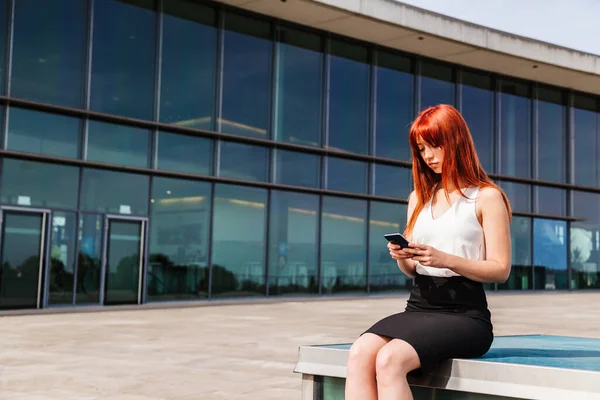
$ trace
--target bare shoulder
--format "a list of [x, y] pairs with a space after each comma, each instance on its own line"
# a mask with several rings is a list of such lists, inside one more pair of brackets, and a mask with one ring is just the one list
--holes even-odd
[[504, 201], [503, 193], [498, 188], [492, 187], [486, 187], [480, 189], [478, 197], [478, 201], [480, 210], [484, 212], [507, 212], [506, 207]]

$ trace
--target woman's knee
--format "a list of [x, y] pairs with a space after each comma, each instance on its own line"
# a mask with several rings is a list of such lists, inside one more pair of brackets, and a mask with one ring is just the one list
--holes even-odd
[[348, 368], [356, 368], [354, 367], [363, 368], [368, 367], [375, 368], [375, 360], [379, 350], [387, 343], [387, 340], [373, 334], [367, 333], [357, 339], [352, 345], [349, 352], [348, 361]]
[[376, 357], [376, 371], [378, 380], [381, 379], [385, 380], [389, 378], [405, 375], [409, 372], [420, 367], [420, 363], [418, 355], [412, 346], [406, 342], [401, 340], [396, 339], [383, 347], [378, 353]]

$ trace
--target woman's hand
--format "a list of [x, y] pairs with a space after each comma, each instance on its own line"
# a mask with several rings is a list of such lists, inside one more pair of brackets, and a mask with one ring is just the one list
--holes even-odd
[[402, 260], [409, 259], [414, 255], [408, 251], [411, 249], [406, 248], [402, 249], [401, 246], [389, 242], [387, 245], [389, 252], [391, 256], [394, 260]]
[[431, 246], [422, 244], [413, 243], [409, 243], [409, 247], [405, 249], [405, 252], [411, 254], [412, 260], [417, 261], [422, 265], [431, 267], [440, 268], [446, 268], [448, 265], [448, 259], [450, 255], [435, 248]]

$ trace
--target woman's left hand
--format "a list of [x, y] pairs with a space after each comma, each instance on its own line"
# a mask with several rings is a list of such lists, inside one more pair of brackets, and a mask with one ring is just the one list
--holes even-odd
[[404, 251], [413, 253], [412, 260], [417, 261], [422, 265], [431, 267], [440, 268], [446, 268], [448, 265], [448, 260], [449, 254], [448, 254], [428, 245], [415, 243], [409, 243], [409, 248]]

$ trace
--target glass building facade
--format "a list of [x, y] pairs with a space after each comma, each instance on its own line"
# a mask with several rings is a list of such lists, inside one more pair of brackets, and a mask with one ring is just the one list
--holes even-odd
[[412, 187], [408, 126], [418, 111], [429, 105], [448, 103], [460, 109], [469, 123], [482, 163], [511, 199], [515, 213], [512, 225], [513, 271], [507, 283], [487, 286], [488, 290], [554, 290], [600, 288], [600, 110], [598, 97], [431, 60], [249, 13], [216, 3], [187, 0], [0, 0], [1, 229], [0, 256], [0, 310], [62, 306], [103, 305], [258, 296], [303, 296], [406, 291], [411, 285], [389, 257], [383, 234], [404, 229], [407, 199]]

